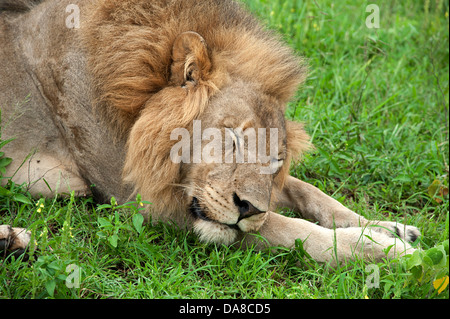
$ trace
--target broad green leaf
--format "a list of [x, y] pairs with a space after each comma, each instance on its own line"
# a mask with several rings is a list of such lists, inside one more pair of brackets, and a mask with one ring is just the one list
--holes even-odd
[[56, 278], [60, 280], [65, 281], [67, 278], [67, 276], [63, 274], [59, 274]]
[[25, 204], [32, 204], [31, 200], [25, 196], [21, 194], [14, 194], [12, 197], [14, 200]]
[[103, 231], [99, 231], [95, 234], [100, 238], [106, 238], [107, 236]]
[[449, 239], [445, 240], [442, 244], [445, 251], [448, 256], [449, 252], [449, 240], [447, 240]]
[[98, 222], [101, 228], [102, 227], [111, 227], [112, 225], [110, 221], [105, 218], [101, 217], [99, 219], [98, 217]]
[[12, 159], [10, 158], [4, 157], [6, 158], [0, 158], [0, 167], [5, 167], [9, 165], [12, 161]]
[[116, 248], [117, 246], [118, 241], [118, 237], [117, 235], [113, 235], [109, 237], [108, 240], [113, 247]]
[[429, 257], [432, 261], [432, 265], [436, 265], [440, 263], [440, 262], [444, 256], [443, 252], [439, 249], [437, 247], [433, 247], [426, 252], [426, 256]]
[[423, 262], [427, 265], [431, 267], [432, 265], [433, 267], [433, 262], [432, 258], [427, 255], [424, 255], [423, 258]]
[[417, 250], [409, 257], [409, 258], [407, 262], [407, 269], [409, 270], [416, 266], [418, 266], [422, 264], [422, 256], [421, 251]]
[[45, 287], [49, 295], [52, 297], [54, 296], [54, 292], [56, 285], [56, 280], [53, 280], [49, 281], [45, 283]]
[[139, 234], [142, 232], [142, 225], [143, 227], [144, 217], [140, 214], [135, 214], [133, 217], [133, 225], [136, 230]]
[[422, 278], [423, 272], [423, 267], [419, 265], [411, 268], [410, 270], [414, 277], [416, 279], [420, 282]]
[[0, 186], [0, 195], [5, 196], [10, 196], [8, 195], [12, 194], [10, 190], [9, 192], [9, 190], [5, 188]]

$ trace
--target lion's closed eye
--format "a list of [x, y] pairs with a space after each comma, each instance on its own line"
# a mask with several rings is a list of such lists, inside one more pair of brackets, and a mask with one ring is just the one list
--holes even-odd
[[244, 145], [244, 141], [241, 132], [232, 128], [225, 128], [225, 143], [226, 151], [230, 151], [230, 149], [232, 150], [232, 154], [233, 154], [238, 158], [242, 156], [243, 152]]

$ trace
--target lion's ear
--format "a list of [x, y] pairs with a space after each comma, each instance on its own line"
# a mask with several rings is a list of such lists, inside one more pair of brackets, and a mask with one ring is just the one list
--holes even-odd
[[206, 43], [202, 36], [195, 32], [190, 31], [183, 33], [177, 37], [174, 43], [172, 51], [171, 80], [171, 84], [178, 86], [187, 86], [188, 84], [195, 85], [201, 81], [206, 79], [211, 69], [211, 64]]

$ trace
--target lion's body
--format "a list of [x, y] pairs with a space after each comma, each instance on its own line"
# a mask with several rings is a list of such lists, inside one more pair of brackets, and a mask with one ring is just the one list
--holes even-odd
[[[13, 178], [19, 183], [27, 182], [32, 193], [50, 195], [57, 191], [66, 192], [72, 189], [81, 195], [90, 191], [89, 185], [96, 184], [97, 195], [104, 199], [113, 195], [123, 198], [127, 195], [117, 178], [120, 173], [124, 155], [125, 140], [119, 139], [113, 140], [93, 110], [93, 96], [89, 76], [86, 72], [86, 56], [80, 45], [76, 30], [65, 28], [66, 7], [69, 3], [49, 1], [42, 3], [29, 12], [24, 13], [4, 12], [0, 14], [0, 36], [3, 47], [0, 53], [0, 102], [2, 110], [3, 139], [16, 138], [5, 149], [14, 160], [6, 175], [11, 177], [18, 167], [22, 167]], [[44, 179], [52, 189], [48, 189]]]
[[[32, 193], [48, 196], [73, 190], [79, 195], [92, 193], [100, 202], [115, 196], [121, 203], [138, 193], [152, 204], [150, 210], [154, 218], [175, 221], [182, 226], [193, 227], [202, 240], [226, 243], [231, 243], [257, 230], [274, 245], [292, 246], [296, 238], [307, 239], [310, 253], [320, 261], [333, 259], [328, 249], [335, 237], [330, 233], [330, 227], [355, 227], [339, 230], [343, 257], [350, 257], [352, 250], [371, 246], [358, 241], [363, 230], [357, 227], [368, 225], [367, 221], [314, 188], [288, 176], [290, 160], [309, 148], [308, 137], [301, 125], [284, 120], [285, 106], [306, 76], [306, 68], [303, 62], [271, 32], [267, 31], [233, 0], [158, 0], [26, 1], [13, 8], [8, 0], [0, 0], [0, 8], [10, 8], [0, 13], [0, 103], [2, 110], [2, 139], [16, 138], [4, 149], [14, 160], [7, 172], [18, 183], [26, 183]], [[176, 142], [170, 134], [181, 127], [193, 135], [193, 123], [200, 120], [204, 128], [255, 128], [276, 129], [278, 152], [269, 160], [277, 167], [273, 174], [256, 174], [264, 165], [260, 162], [249, 164], [175, 163], [169, 155]], [[299, 219], [291, 219], [269, 212], [279, 206], [292, 208], [307, 217], [318, 220], [324, 228]], [[73, 4], [79, 9], [81, 29], [67, 28], [67, 22]], [[396, 240], [379, 231], [376, 236], [383, 247]], [[403, 230], [402, 239], [411, 239], [419, 233], [412, 228]], [[236, 140], [241, 139], [238, 130], [232, 130]], [[380, 249], [375, 255], [379, 259], [382, 253]]]

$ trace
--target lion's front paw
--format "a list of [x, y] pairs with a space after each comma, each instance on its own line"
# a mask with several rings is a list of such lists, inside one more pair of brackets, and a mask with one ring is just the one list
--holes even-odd
[[415, 242], [421, 235], [419, 229], [413, 226], [399, 224], [402, 226], [396, 225], [397, 230], [397, 234], [400, 233], [400, 237], [408, 242]]
[[11, 254], [13, 254], [16, 258], [25, 252], [28, 245], [31, 237], [31, 233], [25, 229], [21, 228], [13, 228], [8, 225], [0, 225], [0, 256], [5, 257]]
[[407, 242], [413, 242], [417, 240], [421, 235], [419, 229], [413, 226], [403, 224], [395, 222], [389, 222], [383, 221], [385, 222], [371, 222], [371, 226], [372, 226], [374, 231], [375, 230], [386, 234], [390, 237], [397, 237]]

